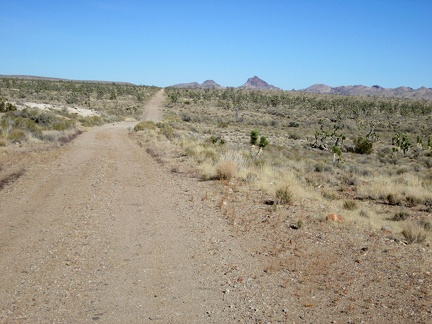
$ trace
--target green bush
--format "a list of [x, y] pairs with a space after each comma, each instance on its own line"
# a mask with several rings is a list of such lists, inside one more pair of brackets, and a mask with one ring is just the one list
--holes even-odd
[[27, 132], [36, 137], [41, 138], [42, 136], [42, 131], [40, 127], [36, 123], [34, 120], [21, 116], [20, 117], [20, 112], [9, 112], [3, 116], [0, 122], [0, 126], [6, 131], [8, 130], [19, 129], [23, 131]]
[[250, 136], [250, 144], [253, 145], [258, 145], [261, 149], [266, 147], [269, 143], [268, 139], [264, 136], [259, 137], [259, 131], [255, 129], [251, 131]]
[[258, 145], [261, 148], [266, 148], [264, 147], [268, 146], [269, 142], [267, 138], [265, 136], [261, 136], [260, 139], [260, 141]]
[[16, 106], [8, 102], [3, 98], [0, 98], [0, 112], [16, 111], [17, 110]]
[[369, 140], [365, 138], [359, 137], [354, 140], [355, 147], [354, 148], [355, 153], [362, 154], [371, 154], [373, 151], [373, 143]]
[[395, 145], [398, 150], [402, 150], [404, 155], [404, 157], [412, 145], [410, 141], [409, 140], [407, 135], [402, 133], [397, 133], [392, 139], [392, 145]]
[[252, 145], [256, 145], [258, 140], [259, 135], [259, 131], [255, 129], [251, 131], [250, 138], [250, 144]]

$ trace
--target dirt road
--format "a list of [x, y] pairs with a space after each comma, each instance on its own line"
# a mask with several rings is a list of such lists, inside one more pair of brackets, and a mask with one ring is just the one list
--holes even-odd
[[222, 219], [208, 217], [213, 211], [201, 203], [199, 190], [166, 172], [141, 148], [132, 142], [127, 131], [134, 125], [124, 123], [91, 129], [63, 148], [62, 154], [48, 163], [31, 165], [19, 180], [2, 190], [0, 200], [0, 323], [40, 323], [45, 322], [66, 323], [90, 323], [98, 320], [104, 323], [141, 323], [157, 321], [164, 323], [222, 322], [227, 318], [224, 314], [229, 302], [225, 297], [223, 268], [235, 256], [235, 244], [230, 243], [230, 254], [222, 256], [214, 251], [225, 249], [229, 234]]
[[156, 94], [146, 105], [143, 115], [143, 119], [146, 120], [150, 121], [157, 122], [161, 120], [163, 116], [162, 110], [159, 108], [161, 107], [164, 100], [164, 89], [163, 89], [156, 93]]

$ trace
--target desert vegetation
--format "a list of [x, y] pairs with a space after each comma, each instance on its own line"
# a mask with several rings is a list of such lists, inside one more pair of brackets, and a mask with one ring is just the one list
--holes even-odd
[[[141, 116], [145, 102], [157, 91], [156, 87], [139, 86], [123, 83], [83, 82], [39, 79], [0, 78], [0, 145], [4, 146], [8, 143], [41, 142], [63, 142], [68, 141], [79, 133], [78, 128], [95, 126], [110, 122], [122, 121], [129, 119], [135, 120]], [[91, 113], [85, 114], [79, 112], [84, 110]]]
[[[194, 197], [219, 209], [234, 234], [248, 242], [249, 251], [264, 267], [260, 285], [267, 288], [259, 291], [267, 304], [280, 305], [280, 301], [290, 296], [306, 316], [337, 314], [337, 318], [360, 322], [366, 318], [373, 322], [427, 322], [430, 317], [431, 301], [430, 260], [428, 252], [432, 236], [432, 171], [431, 166], [432, 102], [408, 100], [309, 94], [295, 92], [224, 89], [208, 90], [167, 88], [164, 121], [131, 134], [158, 162], [172, 172], [208, 182], [210, 189]], [[284, 316], [263, 306], [259, 312], [252, 310], [250, 316], [262, 322], [270, 318], [283, 322]], [[233, 290], [242, 293], [246, 286], [238, 283], [232, 285]]]
[[[237, 89], [190, 89], [166, 88], [165, 121], [156, 128], [147, 129], [152, 134], [147, 141], [167, 131], [157, 133], [158, 129], [170, 129], [169, 140], [176, 148], [176, 154], [187, 158], [197, 176], [204, 180], [223, 180], [226, 187], [236, 187], [238, 197], [234, 199], [244, 203], [253, 196], [257, 201], [248, 203], [271, 204], [272, 211], [279, 211], [274, 206], [290, 204], [295, 205], [311, 205], [322, 208], [311, 220], [323, 219], [330, 213], [341, 214], [345, 220], [379, 229], [388, 226], [403, 239], [403, 232], [407, 224], [415, 226], [422, 222], [430, 222], [432, 198], [432, 161], [431, 150], [432, 128], [432, 102], [403, 99], [310, 94], [298, 92], [241, 90]], [[411, 217], [398, 221], [389, 221], [395, 213], [408, 212]], [[426, 238], [430, 239], [431, 233], [427, 228], [419, 226]], [[247, 219], [237, 219], [241, 223], [248, 223]], [[159, 143], [165, 137], [160, 136]], [[411, 243], [417, 240], [406, 240]]]

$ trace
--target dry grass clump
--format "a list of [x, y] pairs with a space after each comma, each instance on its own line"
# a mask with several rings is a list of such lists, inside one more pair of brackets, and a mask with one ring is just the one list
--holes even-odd
[[226, 160], [224, 161], [220, 161], [216, 166], [216, 178], [222, 180], [230, 180], [236, 175], [237, 171], [237, 163], [233, 161]]
[[391, 205], [405, 205], [409, 207], [413, 207], [419, 204], [427, 201], [432, 198], [432, 192], [429, 188], [424, 186], [424, 181], [416, 174], [409, 173], [402, 176], [388, 176], [380, 175], [366, 178], [364, 182], [358, 186], [358, 193], [361, 198], [367, 198], [375, 200], [382, 200]]
[[402, 234], [405, 238], [409, 244], [417, 243], [421, 243], [425, 242], [427, 235], [426, 231], [424, 226], [422, 226], [418, 223], [413, 223], [412, 222], [405, 224], [403, 227]]
[[349, 210], [356, 210], [358, 207], [358, 205], [356, 201], [352, 200], [346, 200], [348, 201], [344, 201], [343, 206], [344, 209]]
[[391, 219], [391, 220], [396, 221], [403, 221], [409, 218], [410, 216], [410, 214], [406, 212], [402, 211], [395, 213], [394, 215]]
[[284, 186], [279, 188], [278, 188], [275, 195], [276, 197], [276, 203], [281, 205], [290, 204], [293, 202], [293, 195], [289, 187], [290, 186]]
[[156, 125], [154, 122], [150, 121], [142, 121], [140, 122], [134, 126], [134, 129], [133, 129], [135, 132], [147, 130], [152, 130], [156, 129]]

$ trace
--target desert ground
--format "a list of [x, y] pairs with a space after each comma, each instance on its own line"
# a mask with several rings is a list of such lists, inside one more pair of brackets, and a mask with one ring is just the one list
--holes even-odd
[[[167, 103], [167, 92], [159, 89], [142, 107], [143, 128], [136, 128], [138, 121], [114, 121], [98, 126], [81, 128], [83, 132], [65, 144], [42, 147], [17, 143], [0, 147], [1, 176], [0, 205], [0, 321], [6, 323], [359, 323], [430, 323], [432, 319], [432, 249], [428, 234], [417, 242], [410, 242], [399, 232], [397, 222], [386, 220], [403, 207], [380, 203], [381, 221], [370, 221], [376, 210], [375, 201], [356, 199], [363, 209], [352, 212], [337, 205], [339, 200], [354, 200], [354, 194], [348, 190], [331, 199], [294, 192], [294, 198], [282, 203], [271, 192], [248, 186], [250, 176], [208, 176], [193, 163], [197, 153], [183, 150], [188, 143], [169, 140], [172, 130], [159, 123], [172, 117], [172, 108]], [[420, 200], [410, 214], [423, 220], [431, 217]], [[197, 124], [183, 130], [196, 139], [199, 132]], [[332, 213], [342, 214], [342, 222], [327, 216]], [[230, 128], [221, 127], [219, 136], [225, 136]], [[194, 112], [189, 111], [193, 123]]]

